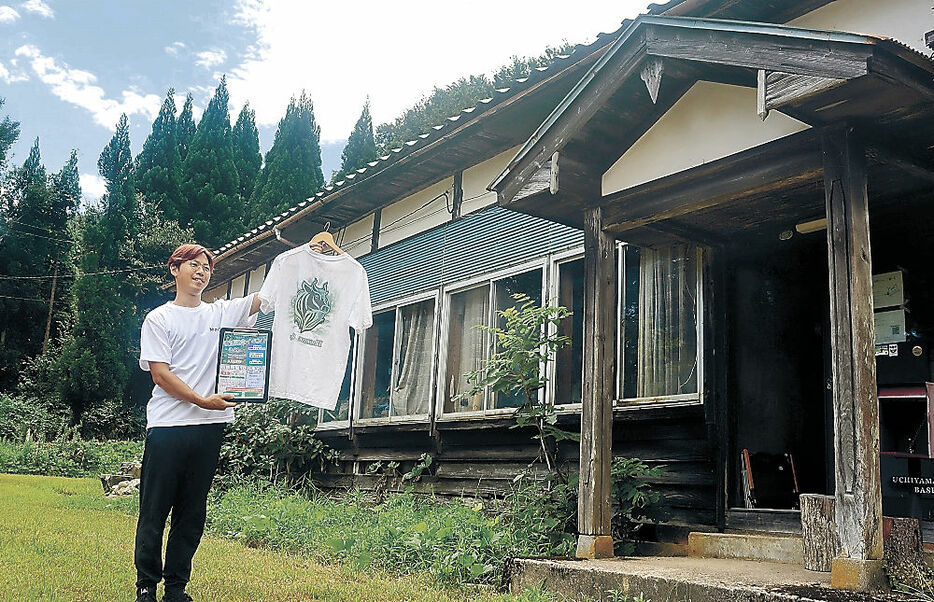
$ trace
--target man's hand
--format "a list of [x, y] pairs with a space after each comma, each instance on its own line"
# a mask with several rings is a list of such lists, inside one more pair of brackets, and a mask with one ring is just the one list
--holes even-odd
[[234, 407], [238, 404], [228, 401], [234, 398], [234, 395], [229, 393], [224, 393], [222, 394], [214, 394], [205, 398], [199, 403], [197, 405], [204, 409], [215, 410], [223, 410], [230, 407]]

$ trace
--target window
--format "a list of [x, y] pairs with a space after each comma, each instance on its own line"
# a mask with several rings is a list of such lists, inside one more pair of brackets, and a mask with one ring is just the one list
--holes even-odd
[[675, 245], [669, 247], [654, 249], [624, 246], [620, 254], [620, 296], [619, 319], [620, 344], [619, 395], [624, 400], [642, 400], [658, 398], [698, 399], [698, 328], [700, 252], [695, 246]]
[[[455, 292], [449, 295], [447, 318], [448, 329], [444, 397], [444, 413], [451, 414], [517, 407], [522, 401], [521, 394], [493, 394], [487, 391], [466, 395], [471, 388], [467, 380], [467, 374], [481, 369], [490, 356], [495, 344], [490, 334], [478, 326], [490, 326], [496, 312], [516, 305], [513, 294], [524, 293], [537, 303], [542, 303], [542, 291], [543, 269], [536, 269], [493, 280], [466, 290]], [[497, 325], [502, 326], [501, 319], [497, 319]]]
[[584, 287], [584, 259], [580, 258], [558, 264], [557, 274], [557, 304], [570, 310], [573, 314], [561, 322], [557, 334], [571, 338], [571, 343], [558, 351], [556, 355], [556, 364], [554, 374], [555, 404], [567, 404], [582, 403], [583, 365]]
[[335, 410], [322, 410], [319, 420], [320, 424], [343, 422], [348, 422], [349, 418], [349, 409], [352, 391], [353, 377], [354, 352], [356, 347], [356, 339], [351, 332], [351, 343], [346, 366], [344, 379], [342, 383]]
[[435, 308], [435, 299], [431, 298], [390, 309], [374, 315], [374, 325], [366, 331], [363, 344], [364, 362], [361, 380], [361, 390], [359, 419], [390, 419], [394, 417], [424, 416], [429, 413], [431, 399], [434, 350]]

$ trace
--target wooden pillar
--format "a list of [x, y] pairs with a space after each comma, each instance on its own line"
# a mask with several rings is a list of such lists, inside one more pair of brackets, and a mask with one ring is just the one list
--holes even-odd
[[[876, 571], [882, 567], [860, 567], [859, 562], [882, 559], [882, 522], [878, 414], [875, 365], [871, 259], [865, 150], [850, 127], [825, 130], [822, 135], [830, 288], [831, 357], [833, 390], [835, 474], [835, 518], [842, 557], [855, 562], [841, 564], [840, 572], [835, 566], [831, 573]], [[868, 582], [865, 573], [852, 587], [835, 578], [832, 573], [832, 582], [839, 587], [864, 589]]]
[[611, 518], [612, 514], [610, 466], [612, 459], [613, 341], [613, 328], [616, 273], [614, 240], [603, 231], [602, 211], [599, 207], [585, 211], [584, 268], [584, 368], [580, 452], [580, 472], [578, 513], [579, 535], [577, 556], [591, 558], [612, 556]]

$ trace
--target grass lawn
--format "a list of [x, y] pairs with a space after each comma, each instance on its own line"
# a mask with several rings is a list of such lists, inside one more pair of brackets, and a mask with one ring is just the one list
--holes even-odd
[[[24, 600], [111, 601], [133, 600], [135, 573], [133, 566], [134, 510], [136, 499], [108, 500], [101, 495], [101, 486], [97, 480], [0, 474], [0, 601]], [[238, 542], [205, 536], [194, 560], [193, 580], [188, 590], [197, 601], [245, 600], [256, 601], [342, 600], [383, 602], [392, 600], [449, 601], [470, 599], [483, 601], [544, 600], [549, 599], [533, 591], [519, 598], [478, 591], [439, 588], [427, 577], [394, 577], [344, 566], [318, 564], [302, 556], [245, 547]]]

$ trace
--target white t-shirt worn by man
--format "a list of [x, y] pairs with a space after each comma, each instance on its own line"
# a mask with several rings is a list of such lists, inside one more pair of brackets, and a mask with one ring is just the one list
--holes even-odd
[[[252, 326], [255, 322], [255, 316], [249, 316], [253, 295], [240, 299], [215, 301], [211, 303], [202, 302], [196, 307], [185, 307], [169, 302], [151, 311], [145, 318], [141, 332], [141, 347], [139, 365], [143, 370], [150, 371], [149, 362], [167, 363], [171, 372], [201, 396], [206, 397], [215, 393], [219, 332], [221, 328]], [[187, 401], [176, 399], [156, 385], [147, 406], [147, 428], [231, 422], [234, 418], [233, 407], [222, 410], [207, 410]]]
[[275, 312], [273, 330], [269, 395], [293, 400], [329, 410], [335, 409], [346, 368], [350, 345], [349, 327], [359, 332], [371, 326], [373, 322], [367, 276], [363, 267], [349, 254], [330, 256], [312, 251], [306, 244], [279, 255], [274, 261], [259, 293], [263, 313]]

